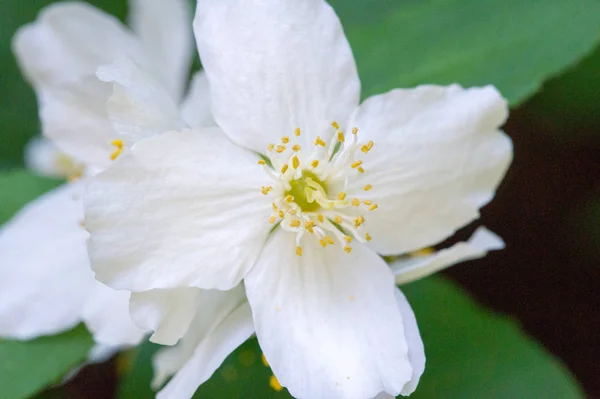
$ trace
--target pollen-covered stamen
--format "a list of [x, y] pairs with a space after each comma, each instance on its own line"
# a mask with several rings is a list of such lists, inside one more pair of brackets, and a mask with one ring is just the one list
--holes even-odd
[[124, 147], [124, 143], [121, 139], [116, 139], [111, 142], [111, 144], [115, 147], [116, 147], [112, 154], [110, 155], [110, 159], [114, 161], [115, 160], [117, 159], [119, 155], [123, 152]]
[[268, 144], [266, 156], [257, 162], [273, 180], [272, 186], [261, 186], [261, 194], [273, 196], [273, 210], [268, 220], [272, 225], [279, 221], [277, 226], [296, 235], [296, 254], [302, 257], [303, 239], [305, 234], [325, 248], [332, 244], [349, 254], [352, 250], [351, 243], [355, 240], [364, 244], [372, 238], [364, 230], [368, 213], [378, 207], [371, 199], [361, 197], [363, 193], [369, 191], [374, 187], [367, 183], [360, 192], [352, 191], [352, 198], [348, 198], [349, 181], [357, 176], [356, 172], [364, 174], [363, 161], [354, 157], [360, 149], [365, 154], [374, 146], [372, 141], [365, 144], [358, 141], [358, 128], [352, 128], [347, 136], [337, 122], [332, 122], [333, 132], [327, 136], [331, 138], [328, 143], [320, 136], [315, 137], [313, 145], [306, 146], [306, 141], [299, 142], [303, 132], [297, 127], [291, 135], [282, 137], [279, 144]]

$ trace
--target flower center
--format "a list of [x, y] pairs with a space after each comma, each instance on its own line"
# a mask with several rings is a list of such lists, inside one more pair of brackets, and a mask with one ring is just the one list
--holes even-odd
[[[365, 214], [378, 208], [371, 200], [358, 198], [347, 198], [347, 187], [350, 180], [365, 172], [362, 160], [356, 160], [357, 150], [367, 154], [374, 145], [372, 141], [361, 145], [358, 141], [358, 128], [352, 129], [352, 139], [346, 141], [344, 133], [336, 122], [332, 122], [335, 133], [328, 144], [318, 136], [310, 151], [303, 150], [300, 144], [293, 144], [294, 138], [283, 136], [280, 144], [270, 144], [267, 149], [267, 156], [257, 162], [274, 181], [274, 185], [260, 188], [263, 195], [273, 195], [272, 212], [268, 222], [273, 224], [279, 220], [281, 229], [296, 233], [296, 255], [302, 255], [301, 243], [305, 234], [314, 235], [323, 248], [339, 242], [346, 253], [353, 251], [350, 245], [354, 239], [363, 243], [371, 240], [371, 236], [364, 231], [365, 221]], [[366, 184], [361, 191], [366, 192], [372, 189], [372, 185]], [[299, 128], [294, 131], [295, 137], [299, 137], [301, 133]]]

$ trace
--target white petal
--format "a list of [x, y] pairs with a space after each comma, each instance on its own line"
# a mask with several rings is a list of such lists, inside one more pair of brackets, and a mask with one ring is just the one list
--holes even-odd
[[412, 379], [405, 384], [401, 392], [402, 396], [408, 396], [414, 392], [424, 371], [426, 361], [423, 342], [422, 341], [414, 313], [406, 298], [400, 290], [396, 288], [396, 300], [402, 316], [404, 324], [404, 335], [408, 345], [408, 353], [412, 369]]
[[388, 393], [383, 392], [372, 398], [375, 399], [392, 399], [396, 398], [396, 396], [387, 394]]
[[295, 236], [278, 230], [270, 239], [257, 263], [245, 279], [246, 290], [253, 314], [257, 336], [262, 349], [276, 377], [296, 398], [370, 398], [383, 391], [398, 394], [411, 378], [412, 370], [409, 359], [409, 350], [403, 333], [405, 326], [396, 299], [393, 277], [386, 263], [367, 247], [358, 243], [349, 255], [337, 245], [321, 248], [317, 243], [309, 242], [304, 245], [302, 256], [295, 256]]
[[24, 72], [36, 89], [44, 89], [50, 85], [92, 76], [99, 65], [107, 64], [120, 57], [129, 56], [151, 67], [137, 38], [132, 34], [115, 18], [90, 5], [80, 2], [65, 2], [48, 6], [40, 13], [36, 22], [27, 25], [19, 30], [13, 39], [13, 49]]
[[216, 126], [210, 107], [210, 94], [208, 81], [204, 72], [197, 72], [194, 76], [190, 86], [190, 89], [184, 101], [181, 106], [182, 114], [184, 119], [189, 126], [193, 128], [208, 127]]
[[458, 263], [469, 260], [481, 258], [487, 255], [488, 251], [504, 249], [504, 243], [501, 238], [492, 232], [480, 226], [467, 242], [459, 242], [451, 247], [437, 252], [431, 255], [413, 257], [406, 259], [399, 259], [391, 263], [390, 266], [396, 277], [396, 284], [405, 284], [425, 277]]
[[189, 0], [129, 0], [130, 8], [129, 17], [131, 27], [140, 39], [147, 52], [153, 59], [161, 73], [157, 76], [177, 102], [181, 99], [188, 79], [193, 52], [193, 41], [191, 23], [192, 18]]
[[129, 314], [129, 292], [123, 291], [116, 291], [94, 280], [94, 284], [89, 293], [89, 296], [83, 310], [83, 320], [97, 343], [105, 345], [118, 347], [135, 345], [139, 344], [145, 335], [144, 331], [134, 324]]
[[118, 136], [124, 139], [127, 144], [131, 144], [138, 140], [172, 130], [180, 130], [186, 126], [182, 119], [178, 107], [165, 88], [148, 73], [128, 58], [121, 58], [110, 65], [98, 68], [97, 75], [102, 82], [113, 83], [113, 92], [106, 104], [108, 115]]
[[188, 287], [229, 289], [237, 285], [254, 263], [272, 226], [267, 222], [272, 208], [268, 197], [261, 194], [261, 185], [268, 185], [268, 178], [258, 164], [256, 155], [233, 144], [216, 128], [197, 131], [172, 132], [138, 142], [118, 159], [112, 167], [93, 178], [86, 194], [86, 226], [91, 233], [89, 251], [96, 278], [116, 288], [143, 291], [152, 289]]
[[57, 148], [55, 144], [46, 138], [36, 136], [29, 140], [26, 147], [24, 156], [27, 167], [42, 176], [57, 178], [66, 178], [80, 171], [81, 166], [72, 159]]
[[110, 142], [116, 138], [116, 134], [111, 125], [106, 110], [106, 102], [110, 96], [111, 90], [110, 86], [98, 80], [95, 76], [81, 78], [76, 81], [54, 86], [51, 90], [47, 90], [40, 95], [40, 116], [44, 135], [53, 141], [59, 149], [79, 162], [101, 169], [106, 167], [111, 163], [110, 154], [115, 150]]
[[194, 26], [199, 52], [211, 86], [212, 107], [215, 120], [236, 143], [259, 152], [264, 152], [268, 144], [293, 133], [296, 128], [301, 128], [306, 142], [312, 142], [318, 134], [325, 138], [334, 132], [330, 125], [332, 121], [346, 121], [358, 104], [360, 85], [353, 56], [339, 20], [330, 6], [323, 0], [290, 1], [272, 0], [200, 0], [198, 4]]
[[131, 295], [130, 309], [131, 315], [136, 324], [145, 329], [154, 331], [154, 334], [150, 337], [150, 341], [165, 345], [174, 345], [187, 331], [195, 315], [198, 304], [198, 297], [201, 290], [194, 288], [180, 288], [178, 289], [157, 290], [135, 293]]
[[[403, 253], [437, 243], [478, 217], [480, 208], [490, 201], [512, 158], [512, 145], [510, 140], [499, 128], [507, 117], [507, 103], [493, 87], [464, 89], [455, 85], [449, 87], [421, 86], [414, 89], [396, 90], [368, 99], [357, 111], [349, 125], [358, 127], [361, 141], [373, 140], [375, 145], [368, 154], [358, 153], [364, 161], [365, 173], [352, 180], [347, 194], [366, 196], [379, 205], [378, 209], [365, 215], [365, 227], [373, 237], [372, 247], [383, 255]], [[374, 187], [367, 195], [362, 191], [367, 183]]]
[[153, 362], [155, 370], [154, 387], [159, 387], [169, 376], [174, 375], [170, 382], [158, 393], [157, 398], [162, 399], [191, 398], [198, 386], [207, 381], [228, 355], [249, 338], [254, 332], [252, 317], [249, 305], [245, 301], [243, 288], [239, 287], [231, 291], [203, 291], [203, 298], [204, 306], [199, 311], [188, 334], [177, 346], [163, 349], [155, 355]]
[[0, 230], [0, 336], [21, 339], [28, 339], [69, 330], [80, 322], [81, 311], [94, 280], [89, 267], [85, 245], [87, 234], [80, 224], [83, 219], [80, 197], [82, 187], [78, 184], [68, 184], [54, 190], [37, 199], [24, 208]]

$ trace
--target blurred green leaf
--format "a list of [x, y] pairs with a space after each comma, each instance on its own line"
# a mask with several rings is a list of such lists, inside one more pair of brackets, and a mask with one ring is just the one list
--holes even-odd
[[94, 342], [84, 326], [79, 326], [72, 330], [59, 335], [39, 338], [28, 342], [18, 341], [0, 341], [0, 399], [16, 399], [27, 398], [39, 391], [51, 385], [59, 383], [67, 373], [85, 361]]
[[4, 223], [10, 219], [18, 210], [29, 202], [53, 188], [57, 187], [62, 181], [37, 176], [30, 171], [18, 170], [19, 171], [4, 172], [0, 173], [0, 224]]
[[125, 399], [134, 398], [139, 399], [154, 398], [155, 392], [151, 389], [152, 371], [152, 357], [156, 351], [161, 347], [148, 341], [138, 347], [129, 351], [121, 353], [118, 360], [119, 367], [119, 371], [122, 375], [118, 389], [117, 398]]
[[600, 40], [600, 25], [598, 21], [600, 2], [596, 0], [485, 0], [331, 0], [338, 12], [355, 53], [364, 88], [364, 95], [372, 95], [397, 87], [410, 87], [425, 83], [448, 84], [456, 82], [466, 86], [495, 84], [514, 106], [535, 92], [546, 79], [557, 74], [590, 53]]
[[[427, 362], [425, 373], [417, 390], [411, 397], [418, 398], [534, 398], [549, 397], [565, 399], [583, 397], [577, 384], [566, 369], [508, 318], [492, 314], [474, 301], [456, 285], [440, 277], [431, 277], [406, 286], [403, 290], [413, 306], [426, 348]], [[195, 398], [241, 398], [245, 399], [292, 398], [286, 391], [276, 392], [268, 386], [272, 371], [262, 364], [260, 357], [261, 352], [256, 339], [251, 339], [230, 356], [212, 378], [197, 391]], [[149, 359], [145, 358], [143, 362], [136, 362], [135, 381], [145, 387], [149, 386], [151, 378]], [[126, 391], [146, 393], [135, 398], [152, 398], [150, 391]], [[121, 394], [121, 398], [134, 397]]]

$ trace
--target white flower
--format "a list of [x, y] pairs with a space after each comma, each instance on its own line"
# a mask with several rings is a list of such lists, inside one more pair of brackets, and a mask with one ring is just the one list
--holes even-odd
[[[133, 291], [133, 302], [156, 289], [191, 288], [230, 290], [243, 280], [260, 344], [278, 380], [298, 398], [371, 398], [382, 393], [409, 395], [416, 387], [425, 362], [422, 344], [411, 308], [395, 284], [395, 270], [399, 282], [412, 280], [464, 259], [483, 256], [487, 250], [502, 247], [501, 239], [482, 229], [469, 241], [415, 262], [398, 260], [391, 269], [379, 256], [405, 253], [438, 243], [478, 217], [478, 209], [490, 201], [512, 158], [511, 142], [500, 129], [507, 116], [507, 104], [493, 87], [475, 88], [428, 86], [395, 90], [366, 100], [359, 106], [359, 82], [352, 53], [334, 11], [322, 0], [297, 2], [274, 0], [199, 0], [195, 24], [196, 39], [210, 85], [213, 114], [220, 128], [172, 131], [138, 141], [109, 168], [93, 178], [86, 193], [86, 225], [91, 234], [88, 249], [97, 278], [115, 288]], [[108, 111], [126, 121], [117, 132], [169, 130], [129, 100], [153, 94], [142, 86], [126, 85], [126, 94], [116, 86], [115, 91], [122, 103]], [[181, 330], [163, 317], [151, 325], [152, 330]], [[196, 387], [186, 385], [172, 397], [190, 397]], [[190, 299], [180, 298], [175, 301], [185, 309]], [[112, 72], [105, 68], [105, 81]]]
[[[43, 10], [37, 21], [20, 29], [15, 37], [13, 46], [19, 62], [38, 95], [43, 132], [49, 138], [32, 140], [26, 155], [28, 164], [40, 173], [56, 177], [69, 177], [80, 180], [63, 185], [32, 202], [3, 227], [0, 236], [0, 336], [17, 339], [28, 339], [67, 330], [83, 321], [93, 334], [98, 345], [90, 355], [92, 359], [100, 358], [109, 352], [120, 346], [138, 344], [145, 334], [131, 321], [128, 310], [129, 293], [116, 291], [96, 281], [89, 266], [81, 200], [85, 179], [108, 165], [115, 149], [110, 142], [116, 138], [103, 103], [111, 92], [110, 87], [95, 77], [96, 68], [126, 55], [153, 67], [157, 78], [170, 89], [164, 92], [179, 100], [187, 82], [192, 40], [190, 25], [191, 16], [185, 0], [131, 0], [132, 25], [137, 34], [129, 31], [114, 18], [84, 3], [55, 4]], [[196, 109], [201, 108], [208, 94], [199, 74], [182, 109], [193, 105]]]

